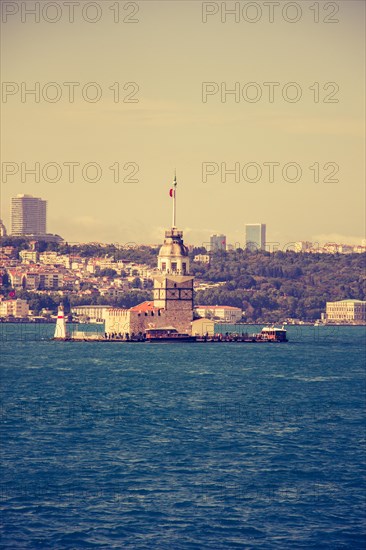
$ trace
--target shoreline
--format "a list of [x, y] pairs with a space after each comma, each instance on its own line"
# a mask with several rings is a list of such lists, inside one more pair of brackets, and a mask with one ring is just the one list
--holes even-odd
[[[343, 326], [357, 327], [358, 326], [366, 326], [366, 322], [350, 323], [321, 323], [315, 325], [315, 321], [313, 322], [306, 321], [298, 323], [293, 323], [289, 324], [278, 321], [273, 322], [269, 321], [245, 323], [228, 323], [217, 321], [217, 324], [224, 325], [247, 326], [259, 326], [263, 325], [267, 326], [271, 326], [275, 324], [280, 325], [284, 325], [285, 327], [310, 326], [326, 327]], [[37, 321], [20, 318], [10, 320], [0, 319], [0, 324], [10, 324], [14, 325], [25, 324], [35, 325], [52, 324], [55, 326], [57, 319]], [[65, 323], [71, 325], [77, 325], [102, 326], [104, 323], [81, 323], [73, 321]]]

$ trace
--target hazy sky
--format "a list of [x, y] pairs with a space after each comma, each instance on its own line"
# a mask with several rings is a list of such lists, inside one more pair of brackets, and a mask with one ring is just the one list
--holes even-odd
[[[267, 223], [267, 240], [283, 244], [295, 240], [359, 242], [364, 236], [364, 193], [365, 5], [363, 1], [317, 2], [225, 2], [227, 9], [239, 8], [235, 15], [226, 14], [221, 2], [180, 1], [88, 2], [74, 2], [73, 23], [70, 3], [41, 1], [39, 21], [30, 12], [37, 2], [2, 2], [2, 143], [1, 148], [2, 166], [1, 217], [10, 229], [10, 198], [18, 193], [28, 193], [48, 200], [48, 232], [58, 233], [71, 242], [90, 241], [159, 243], [171, 221], [170, 185], [176, 168], [178, 181], [178, 226], [185, 231], [186, 243], [201, 244], [214, 232], [226, 233], [229, 242], [243, 243], [245, 223]], [[36, 162], [40, 162], [40, 183], [25, 170], [33, 167]], [[39, 86], [39, 101], [25, 91]], [[99, 174], [90, 163], [96, 163], [101, 174], [99, 181], [90, 181]], [[70, 181], [71, 164], [75, 162], [74, 182]], [[120, 170], [119, 181], [115, 182], [117, 162]], [[225, 166], [238, 174], [224, 174]], [[237, 92], [225, 96], [225, 88]], [[76, 98], [70, 101], [72, 87]], [[202, 88], [208, 92], [203, 101]], [[138, 167], [135, 176], [127, 178]]]

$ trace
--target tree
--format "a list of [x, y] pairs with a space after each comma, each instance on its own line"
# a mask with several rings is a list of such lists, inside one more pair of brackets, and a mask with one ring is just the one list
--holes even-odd
[[64, 307], [64, 311], [67, 316], [69, 314], [71, 310], [71, 306], [69, 297], [67, 296], [63, 298], [62, 302]]
[[9, 287], [10, 285], [10, 280], [9, 276], [7, 272], [5, 272], [2, 276], [2, 286], [5, 287]]
[[135, 277], [132, 282], [131, 286], [133, 287], [131, 288], [142, 288], [142, 283], [140, 278], [139, 277]]
[[99, 270], [98, 276], [103, 277], [108, 277], [112, 278], [116, 277], [117, 273], [117, 271], [111, 268], [106, 268], [100, 271]]

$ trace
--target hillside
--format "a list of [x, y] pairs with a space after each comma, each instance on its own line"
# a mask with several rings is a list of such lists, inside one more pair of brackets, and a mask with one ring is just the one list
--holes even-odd
[[226, 282], [223, 286], [196, 292], [196, 303], [208, 305], [230, 305], [242, 308], [246, 313], [246, 321], [280, 321], [287, 318], [297, 318], [305, 320], [316, 320], [325, 309], [326, 302], [350, 298], [364, 300], [366, 293], [365, 254], [342, 255], [338, 254], [299, 254], [292, 252], [275, 252], [277, 253], [237, 251], [233, 252], [219, 252], [213, 255], [209, 266], [202, 264], [192, 264], [192, 271], [199, 280], [210, 282]]
[[[240, 307], [245, 311], [247, 322], [275, 322], [290, 318], [313, 320], [320, 318], [321, 311], [325, 311], [325, 302], [346, 299], [366, 299], [366, 254], [318, 254], [287, 252], [251, 252], [239, 250], [231, 252], [221, 251], [211, 255], [211, 264], [194, 263], [193, 259], [196, 254], [206, 254], [205, 248], [194, 248], [190, 254], [192, 274], [196, 276], [196, 283], [224, 283], [219, 287], [196, 292], [195, 303], [205, 305], [230, 305]], [[111, 258], [148, 265], [152, 268], [156, 266], [156, 258], [159, 248], [132, 244], [126, 249], [114, 244], [106, 245], [95, 243], [81, 245], [71, 244], [39, 243], [39, 250], [56, 250], [62, 254], [77, 254], [84, 257], [99, 257], [107, 255]], [[87, 298], [78, 296], [76, 292], [71, 292], [69, 298], [71, 304], [86, 303], [105, 303], [121, 307], [130, 307], [141, 301], [142, 294], [132, 290], [116, 300], [98, 296]], [[35, 300], [34, 308], [48, 307], [55, 308], [61, 297], [55, 296], [37, 296], [30, 293], [22, 292], [17, 294]], [[27, 240], [8, 237], [1, 240], [1, 244], [15, 246], [17, 252], [30, 246]], [[152, 299], [152, 292], [146, 288], [142, 299]], [[2, 288], [2, 294], [6, 293], [6, 289]]]

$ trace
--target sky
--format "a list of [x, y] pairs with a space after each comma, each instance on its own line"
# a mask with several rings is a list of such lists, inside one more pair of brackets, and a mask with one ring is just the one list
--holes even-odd
[[37, 2], [2, 2], [1, 65], [1, 218], [10, 230], [10, 201], [17, 193], [26, 193], [48, 200], [47, 231], [61, 235], [69, 242], [159, 243], [171, 222], [172, 199], [168, 195], [176, 169], [177, 177], [177, 226], [185, 232], [185, 242], [197, 245], [207, 242], [211, 233], [224, 233], [230, 243], [244, 243], [245, 223], [267, 223], [267, 241], [283, 244], [296, 241], [360, 243], [365, 236], [365, 106], [365, 5], [363, 1], [315, 2], [202, 2], [195, 0], [120, 2], [107, 0], [92, 2], [81, 0], [70, 7], [70, 3], [41, 1], [36, 15]]

